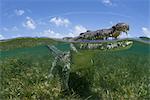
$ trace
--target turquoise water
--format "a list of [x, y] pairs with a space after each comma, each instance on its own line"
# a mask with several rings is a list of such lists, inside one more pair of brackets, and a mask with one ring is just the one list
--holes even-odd
[[131, 52], [135, 52], [141, 54], [149, 54], [150, 52], [150, 44], [146, 43], [142, 43], [142, 42], [137, 41], [135, 42], [134, 42], [133, 46], [129, 49]]
[[[10, 57], [21, 56], [30, 55], [34, 56], [41, 55], [46, 55], [50, 54], [50, 52], [48, 48], [47, 47], [47, 46], [40, 45], [42, 46], [38, 46], [30, 48], [19, 48], [7, 51], [2, 51], [1, 50], [0, 59], [3, 58]], [[127, 50], [126, 50], [119, 52], [117, 50], [117, 53], [125, 54], [131, 52], [129, 53], [134, 53], [144, 55], [148, 55], [150, 52], [150, 44], [146, 43], [143, 43], [138, 41], [134, 41], [133, 45], [132, 46], [132, 47]], [[69, 51], [70, 49], [70, 44], [68, 43], [60, 43], [62, 44], [55, 45], [59, 50], [64, 51]]]
[[55, 45], [55, 47], [62, 51], [69, 51], [70, 49], [70, 43], [60, 43], [62, 44]]
[[0, 58], [10, 57], [19, 56], [24, 56], [29, 54], [30, 55], [39, 55], [40, 54], [45, 55], [49, 53], [49, 51], [46, 46], [35, 46], [37, 47], [27, 48], [19, 48], [8, 51], [1, 51], [1, 55]]
[[[17, 55], [17, 57], [29, 55], [30, 56], [36, 56], [34, 57], [41, 55], [47, 55], [51, 54], [51, 53], [47, 47], [47, 46], [40, 45], [42, 46], [38, 46], [30, 48], [19, 48], [7, 51], [1, 51], [0, 58], [0, 59], [8, 57], [16, 57]], [[56, 45], [57, 48], [62, 51], [69, 51], [70, 50], [70, 46], [69, 43], [63, 43], [65, 44]]]

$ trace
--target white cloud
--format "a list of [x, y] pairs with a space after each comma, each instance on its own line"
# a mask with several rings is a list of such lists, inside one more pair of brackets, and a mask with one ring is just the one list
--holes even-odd
[[33, 29], [33, 31], [36, 27], [36, 24], [34, 20], [32, 18], [28, 17], [26, 17], [26, 22], [22, 23], [24, 24], [22, 25], [28, 29]]
[[80, 33], [85, 32], [88, 30], [83, 26], [81, 25], [78, 25], [74, 26], [75, 27], [71, 30], [69, 31], [72, 31], [64, 36], [65, 37], [75, 37], [79, 35]]
[[14, 11], [17, 16], [20, 16], [24, 14], [26, 12], [23, 10], [19, 9], [15, 9]]
[[112, 5], [112, 3], [113, 5], [112, 0], [101, 0], [103, 4], [108, 5]]
[[74, 28], [73, 32], [75, 36], [78, 36], [80, 33], [88, 31], [87, 30], [84, 26], [80, 25], [76, 25]]
[[56, 38], [62, 38], [64, 36], [59, 33], [52, 31], [54, 30], [48, 29], [48, 30], [44, 30], [44, 31], [39, 33], [39, 35], [43, 37]]
[[148, 28], [144, 27], [142, 27], [142, 30], [145, 35], [150, 38], [150, 30]]
[[81, 25], [76, 25], [75, 28], [74, 26], [72, 30], [69, 30], [72, 32], [64, 33], [59, 33], [54, 31], [50, 29], [44, 30], [43, 32], [39, 32], [39, 34], [38, 32], [39, 36], [45, 37], [56, 38], [70, 37], [73, 37], [78, 36], [81, 32], [85, 32], [87, 29]]
[[66, 18], [54, 17], [50, 19], [50, 22], [55, 24], [57, 26], [63, 26], [67, 27], [71, 22]]
[[0, 40], [5, 39], [3, 35], [0, 34]]
[[120, 38], [131, 38], [134, 37], [130, 35], [132, 34], [121, 33], [119, 37]]

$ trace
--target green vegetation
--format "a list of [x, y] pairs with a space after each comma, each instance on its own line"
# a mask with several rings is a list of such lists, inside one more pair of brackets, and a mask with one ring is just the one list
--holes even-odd
[[[78, 73], [80, 76], [85, 77], [87, 81], [88, 80], [87, 84], [90, 84], [90, 89], [93, 93], [97, 93], [97, 95], [101, 98], [106, 99], [106, 100], [114, 98], [115, 99], [145, 99], [150, 98], [149, 87], [150, 63], [150, 56], [146, 55], [146, 52], [143, 56], [143, 52], [142, 54], [137, 54], [141, 52], [132, 52], [132, 50], [127, 51], [122, 50], [124, 51], [116, 51], [104, 52], [94, 51], [96, 52], [90, 51], [79, 51], [83, 53], [73, 55], [73, 71]], [[135, 48], [130, 48], [133, 49]]]
[[18, 48], [32, 47], [42, 45], [56, 44], [61, 43], [60, 41], [56, 41], [56, 40], [48, 38], [33, 38], [27, 37], [29, 38], [16, 38], [1, 42], [0, 43], [0, 49], [4, 51], [4, 50], [7, 51], [5, 50], [10, 50]]
[[[70, 77], [69, 82], [70, 89], [69, 94], [65, 95], [65, 94], [61, 92], [60, 82], [58, 76], [54, 79], [49, 79], [49, 73], [53, 59], [51, 52], [47, 48], [44, 43], [37, 46], [37, 44], [31, 47], [27, 45], [20, 48], [12, 47], [8, 52], [9, 45], [12, 46], [16, 44], [21, 43], [18, 39], [17, 42], [11, 42], [4, 44], [0, 44], [4, 46], [7, 44], [1, 53], [1, 57], [0, 58], [1, 62], [0, 73], [1, 74], [0, 81], [0, 99], [5, 100], [9, 99], [32, 100], [38, 100], [36, 99], [45, 100], [57, 100], [61, 98], [69, 100], [72, 99], [83, 100], [81, 99], [98, 100], [100, 99], [105, 100], [109, 100], [113, 99], [117, 100], [136, 99], [150, 99], [150, 84], [149, 86], [150, 65], [149, 44], [139, 42], [135, 41], [132, 47], [127, 49], [109, 51], [89, 50], [79, 50], [79, 53], [72, 52], [72, 60]], [[69, 43], [62, 43], [59, 45], [56, 41], [56, 47], [62, 50], [69, 50]], [[26, 41], [27, 44], [31, 42]]]

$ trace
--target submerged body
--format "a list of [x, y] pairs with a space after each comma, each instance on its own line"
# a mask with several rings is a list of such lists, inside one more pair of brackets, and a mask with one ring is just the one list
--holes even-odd
[[50, 72], [50, 77], [52, 78], [54, 76], [58, 75], [61, 81], [61, 87], [62, 91], [67, 91], [69, 88], [68, 83], [70, 71], [70, 52], [65, 52], [61, 51], [54, 46], [49, 46], [47, 47], [51, 50], [49, 51], [52, 51], [53, 56], [55, 57], [53, 63], [52, 61], [52, 66]]

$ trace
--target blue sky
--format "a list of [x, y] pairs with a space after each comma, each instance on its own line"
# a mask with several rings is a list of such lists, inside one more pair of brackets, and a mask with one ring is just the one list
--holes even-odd
[[[48, 37], [59, 38], [67, 36], [77, 36], [78, 34], [87, 30], [94, 30], [104, 28], [108, 28], [115, 24], [119, 22], [124, 22], [129, 24], [130, 25], [130, 29], [128, 37], [131, 37], [146, 36], [150, 37], [150, 0], [1, 0], [0, 3], [0, 39], [3, 39], [19, 37]], [[121, 37], [127, 37], [123, 33]]]

